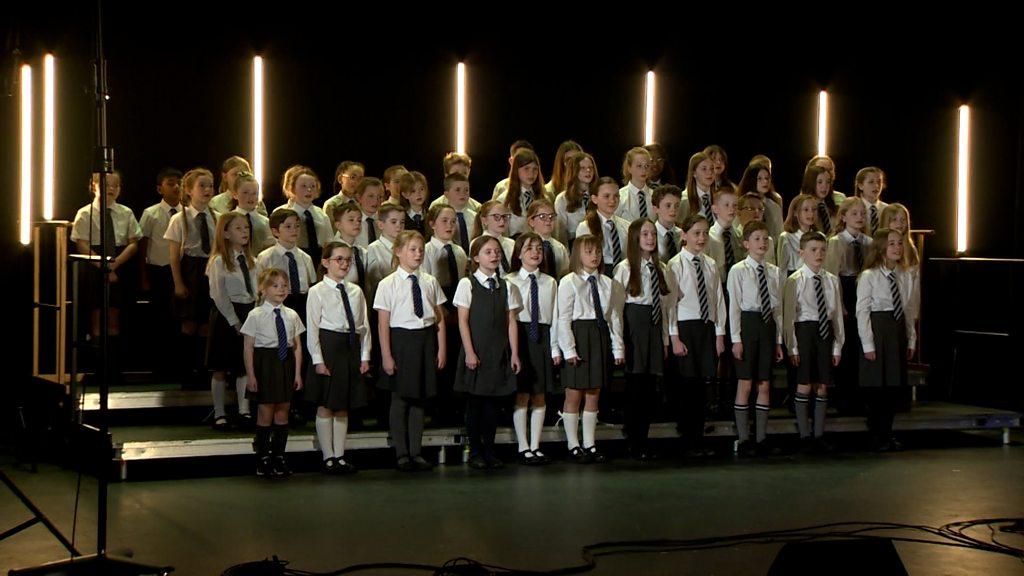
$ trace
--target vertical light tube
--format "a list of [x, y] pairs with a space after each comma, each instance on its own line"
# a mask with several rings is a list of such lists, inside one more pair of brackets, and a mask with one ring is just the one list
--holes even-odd
[[31, 238], [32, 212], [32, 168], [33, 164], [32, 149], [32, 67], [24, 63], [21, 67], [20, 81], [21, 93], [21, 117], [20, 130], [21, 134], [20, 179], [20, 211], [19, 233], [21, 245], [29, 245]]
[[655, 134], [654, 130], [655, 120], [655, 95], [656, 81], [654, 71], [648, 71], [646, 75], [645, 104], [645, 134], [644, 141], [645, 145], [652, 144], [655, 140]]
[[456, 68], [456, 82], [457, 86], [456, 103], [456, 151], [461, 154], [466, 154], [466, 70], [465, 63], [459, 62]]
[[253, 115], [252, 119], [253, 135], [253, 166], [254, 176], [259, 186], [260, 192], [259, 197], [261, 201], [264, 194], [263, 186], [264, 154], [264, 74], [263, 57], [255, 56], [253, 60], [253, 85], [252, 89], [253, 99]]
[[968, 250], [968, 227], [970, 180], [970, 109], [968, 105], [961, 105], [959, 110], [957, 169], [956, 252], [962, 254]]
[[827, 156], [828, 130], [828, 123], [829, 119], [828, 108], [828, 94], [826, 90], [821, 90], [819, 94], [818, 105], [818, 129], [817, 146], [818, 150], [817, 154], [820, 156]]
[[51, 54], [47, 54], [44, 58], [44, 136], [43, 191], [43, 219], [52, 220], [54, 215], [55, 189], [55, 121], [56, 115], [55, 104], [55, 57]]

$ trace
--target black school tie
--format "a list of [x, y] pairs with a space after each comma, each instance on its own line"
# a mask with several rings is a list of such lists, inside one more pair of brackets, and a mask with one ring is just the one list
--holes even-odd
[[243, 277], [246, 290], [250, 296], [254, 296], [250, 273], [247, 260], [243, 254], [238, 254], [237, 259]]
[[348, 338], [350, 346], [354, 346], [356, 343], [356, 332], [354, 315], [352, 310], [350, 300], [346, 289], [343, 283], [339, 282], [336, 286], [340, 292], [349, 328], [348, 334]]

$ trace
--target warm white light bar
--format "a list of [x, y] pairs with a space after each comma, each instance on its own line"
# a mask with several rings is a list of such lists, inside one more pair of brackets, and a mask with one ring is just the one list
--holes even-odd
[[968, 216], [970, 172], [970, 107], [962, 104], [959, 109], [958, 148], [957, 159], [957, 198], [956, 225], [957, 253], [965, 253], [968, 248]]
[[649, 70], [646, 75], [645, 106], [645, 146], [655, 142], [654, 126], [655, 118], [655, 73]]
[[43, 219], [52, 220], [54, 216], [55, 174], [55, 81], [55, 57], [48, 53], [44, 58], [44, 134], [43, 179]]
[[818, 150], [817, 154], [820, 156], [827, 156], [828, 120], [829, 120], [828, 109], [828, 95], [827, 91], [823, 90], [819, 92], [818, 111], [818, 133], [817, 144]]
[[20, 166], [21, 176], [21, 197], [19, 230], [20, 241], [24, 246], [30, 243], [32, 216], [32, 167], [33, 163], [32, 152], [32, 67], [26, 64], [21, 67], [20, 81], [21, 93], [21, 123], [20, 127], [21, 135], [21, 162]]
[[264, 70], [262, 57], [256, 56], [253, 60], [253, 150], [252, 155], [254, 176], [259, 186], [259, 196], [261, 201], [264, 193], [262, 182], [264, 163]]
[[460, 62], [456, 68], [457, 93], [456, 98], [456, 114], [457, 118], [456, 135], [456, 151], [461, 154], [466, 154], [466, 68], [464, 63]]

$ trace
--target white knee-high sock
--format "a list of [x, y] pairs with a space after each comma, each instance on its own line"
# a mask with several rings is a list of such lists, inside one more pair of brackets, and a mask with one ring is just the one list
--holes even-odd
[[543, 429], [543, 426], [546, 413], [546, 407], [535, 407], [530, 411], [530, 450], [538, 450]]
[[522, 452], [529, 449], [528, 445], [527, 430], [527, 416], [528, 408], [525, 406], [518, 406], [514, 407], [513, 418], [514, 429], [518, 443], [518, 451]]
[[569, 450], [579, 447], [578, 433], [579, 419], [579, 413], [568, 413], [562, 412], [562, 418], [567, 440], [567, 445]]
[[235, 384], [238, 409], [239, 414], [242, 415], [250, 414], [249, 400], [245, 396], [247, 384], [247, 376], [240, 376], [235, 379]]
[[220, 418], [225, 416], [225, 381], [214, 378], [211, 378], [211, 392], [213, 400], [215, 418]]
[[335, 457], [341, 458], [344, 455], [346, 439], [347, 439], [348, 419], [348, 415], [340, 415], [336, 414], [333, 419], [333, 449]]
[[335, 457], [333, 445], [333, 433], [332, 426], [333, 418], [329, 417], [324, 417], [316, 416], [315, 423], [317, 437], [322, 453], [324, 460]]
[[586, 449], [592, 448], [595, 444], [595, 435], [598, 412], [583, 411], [583, 448]]

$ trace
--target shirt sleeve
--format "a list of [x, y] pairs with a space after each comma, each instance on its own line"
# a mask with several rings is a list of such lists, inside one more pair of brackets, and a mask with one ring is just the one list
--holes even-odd
[[360, 335], [361, 343], [361, 361], [368, 362], [371, 360], [372, 346], [372, 334], [370, 324], [370, 319], [367, 308], [367, 302], [362, 289], [357, 286], [359, 297], [357, 306], [362, 307], [362, 321], [360, 325], [357, 329]]
[[625, 300], [625, 291], [623, 287], [619, 282], [610, 279], [611, 283], [610, 298], [611, 334], [611, 344], [613, 355], [617, 360], [625, 358], [623, 334], [623, 311]]
[[794, 277], [789, 277], [784, 281], [783, 298], [783, 332], [785, 344], [789, 349], [791, 355], [798, 356], [799, 352], [797, 342], [795, 335], [795, 327], [797, 312], [797, 279]]
[[148, 238], [152, 237], [156, 221], [151, 211], [148, 210], [144, 211], [140, 220], [140, 229], [143, 236]]
[[844, 320], [842, 310], [842, 301], [841, 286], [836, 275], [830, 278], [834, 286], [833, 290], [835, 301], [835, 306], [832, 319], [834, 344], [833, 342], [833, 356], [841, 356], [843, 346], [845, 342], [845, 335]]
[[170, 221], [164, 236], [164, 239], [181, 244], [183, 244], [183, 233], [182, 222], [185, 212], [179, 212], [173, 216]]
[[312, 365], [324, 363], [321, 345], [319, 339], [319, 325], [323, 309], [323, 305], [319, 290], [313, 290], [311, 289], [308, 294], [306, 305], [306, 318], [308, 326], [307, 345], [310, 355]]
[[393, 300], [393, 282], [388, 281], [385, 278], [378, 287], [374, 299], [373, 308], [377, 310], [385, 310], [393, 313], [394, 309]]
[[558, 282], [554, 281], [552, 286], [551, 295], [551, 312], [550, 341], [551, 357], [556, 358], [561, 357], [562, 353], [559, 344], [560, 322], [558, 311]]
[[207, 274], [209, 279], [210, 296], [214, 303], [218, 311], [224, 318], [230, 327], [236, 326], [239, 322], [228, 294], [226, 285], [226, 281], [229, 274], [224, 264], [222, 257], [217, 256], [208, 268]]
[[742, 333], [741, 324], [742, 309], [741, 307], [743, 295], [742, 289], [743, 285], [742, 276], [746, 267], [737, 264], [728, 273], [727, 287], [729, 295], [728, 311], [731, 334], [731, 339], [733, 343], [742, 343]]
[[873, 282], [875, 270], [867, 270], [862, 273], [858, 279], [856, 286], [856, 302], [855, 315], [863, 352], [866, 353], [874, 352], [875, 350], [870, 320]]
[[258, 331], [258, 312], [259, 308], [256, 308], [248, 314], [242, 326], [241, 331], [242, 334], [255, 338]]
[[507, 301], [508, 310], [514, 312], [521, 310], [523, 307], [522, 298], [518, 287], [514, 282], [506, 281], [507, 290], [508, 294]]
[[453, 297], [453, 303], [455, 307], [470, 309], [472, 302], [472, 289], [471, 280], [467, 278], [461, 278], [457, 286], [456, 291]]
[[91, 209], [82, 209], [77, 213], [73, 224], [70, 238], [73, 241], [85, 240], [90, 241], [89, 235], [91, 223]]
[[571, 325], [574, 307], [575, 291], [572, 285], [572, 276], [565, 276], [558, 285], [557, 303], [558, 317], [558, 338], [559, 346], [566, 359], [577, 357], [574, 335], [571, 329]]

